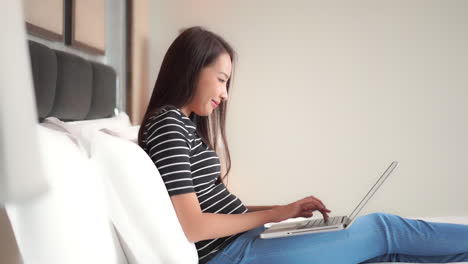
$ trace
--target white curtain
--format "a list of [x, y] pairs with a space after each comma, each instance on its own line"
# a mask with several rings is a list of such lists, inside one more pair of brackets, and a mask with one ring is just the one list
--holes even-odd
[[1, 0], [0, 5], [0, 24], [2, 35], [0, 43], [0, 206], [5, 203], [29, 199], [43, 192], [48, 188], [44, 177], [39, 154], [37, 126], [37, 115], [28, 48], [23, 15], [22, 1], [16, 0]]

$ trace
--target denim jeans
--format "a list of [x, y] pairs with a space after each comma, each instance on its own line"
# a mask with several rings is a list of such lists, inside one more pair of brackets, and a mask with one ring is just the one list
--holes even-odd
[[217, 253], [208, 263], [213, 264], [228, 264], [232, 263], [247, 264], [348, 264], [379, 262], [405, 262], [428, 263], [440, 263], [468, 261], [468, 225], [429, 222], [421, 220], [414, 220], [387, 213], [374, 213], [357, 217], [352, 225], [347, 229], [338, 231], [278, 238], [270, 239], [260, 239], [259, 234], [264, 230], [263, 226], [247, 231], [225, 248]]

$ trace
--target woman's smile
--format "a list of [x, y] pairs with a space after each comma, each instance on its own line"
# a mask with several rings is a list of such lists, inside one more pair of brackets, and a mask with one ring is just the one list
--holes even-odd
[[212, 100], [212, 103], [215, 109], [219, 104], [219, 103], [214, 100]]

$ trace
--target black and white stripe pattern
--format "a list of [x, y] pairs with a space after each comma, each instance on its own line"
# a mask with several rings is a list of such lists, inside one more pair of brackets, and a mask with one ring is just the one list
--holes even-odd
[[[173, 106], [166, 106], [158, 113], [150, 117], [143, 133], [144, 148], [155, 164], [165, 184], [170, 196], [187, 193], [196, 192], [202, 211], [208, 213], [231, 214], [239, 214], [246, 213], [247, 209], [237, 197], [229, 192], [223, 183], [215, 183], [221, 172], [220, 161], [216, 153], [205, 144], [198, 135], [194, 123], [179, 109]], [[206, 240], [195, 243], [198, 253], [200, 263], [205, 263], [242, 233], [231, 236]]]

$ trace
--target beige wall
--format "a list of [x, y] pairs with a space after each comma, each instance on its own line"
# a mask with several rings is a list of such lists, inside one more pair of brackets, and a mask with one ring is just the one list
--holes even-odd
[[468, 91], [465, 86], [468, 81], [468, 30], [468, 1], [419, 0], [355, 1], [217, 1], [211, 0], [194, 3], [189, 0], [155, 1], [151, 7], [150, 59], [150, 88], [155, 81], [162, 58], [180, 28], [195, 25], [202, 25], [225, 37], [239, 53], [239, 60], [230, 101], [228, 127], [233, 165], [229, 188], [247, 204], [273, 204], [288, 203], [307, 195], [314, 195], [322, 199], [335, 214], [348, 214], [372, 185], [392, 160], [400, 160], [400, 165], [363, 212], [383, 211], [407, 216], [468, 215], [467, 171], [468, 143]]
[[129, 90], [128, 102], [129, 108], [128, 112], [130, 115], [131, 120], [134, 125], [140, 124], [145, 113], [149, 98], [149, 89], [148, 74], [151, 70], [149, 67], [149, 60], [148, 56], [149, 50], [148, 46], [149, 30], [149, 4], [148, 0], [141, 0], [137, 1], [133, 1], [133, 10], [132, 37], [131, 35], [132, 46], [131, 50], [132, 54], [131, 60], [131, 68], [130, 70], [132, 74], [131, 86]]
[[41, 1], [31, 0], [23, 0], [24, 16], [26, 21], [32, 24], [48, 30], [57, 34], [62, 35], [63, 33], [63, 0], [45, 0]]
[[0, 263], [11, 264], [18, 264], [23, 262], [17, 244], [12, 227], [5, 209], [2, 207], [0, 207]]
[[106, 0], [102, 0], [98, 1], [94, 0], [80, 0], [73, 3], [73, 23], [74, 23], [72, 31], [74, 38], [74, 40], [89, 47], [105, 52], [106, 48]]

